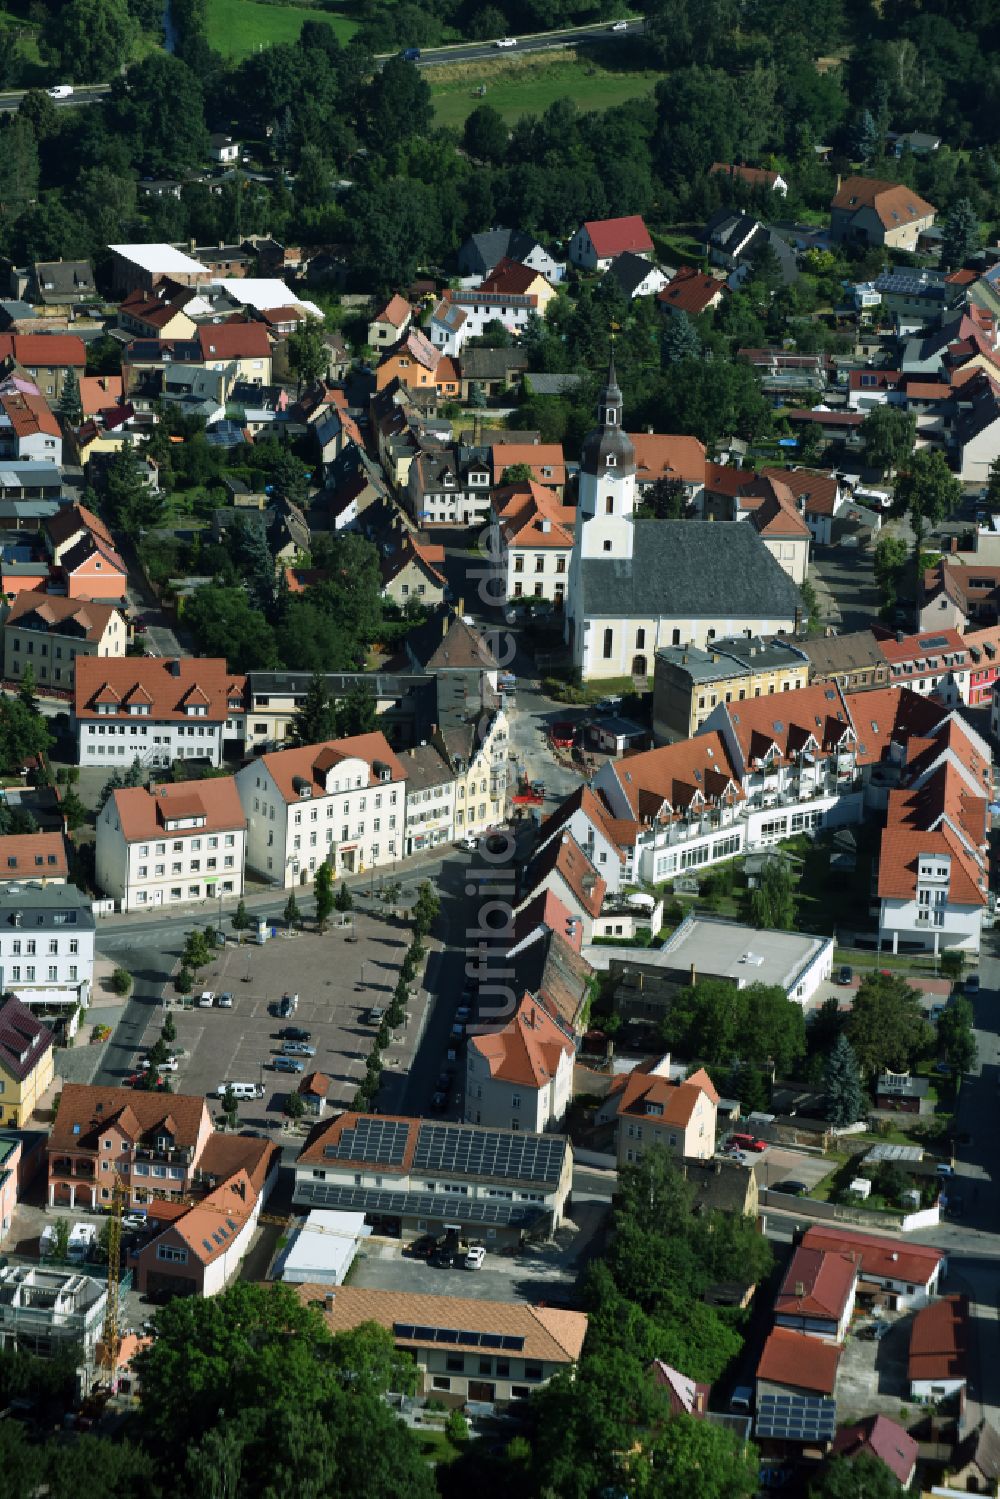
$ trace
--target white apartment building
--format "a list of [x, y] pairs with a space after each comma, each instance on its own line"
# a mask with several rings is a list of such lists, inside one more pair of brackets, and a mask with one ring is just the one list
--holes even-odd
[[266, 879], [287, 888], [311, 882], [320, 863], [329, 863], [337, 877], [388, 864], [403, 855], [406, 808], [406, 770], [380, 731], [334, 741], [266, 754], [237, 771], [235, 782], [247, 823], [247, 865]]
[[79, 1009], [88, 1004], [93, 976], [95, 933], [95, 920], [89, 901], [75, 885], [9, 885], [0, 890], [0, 991], [14, 993], [41, 1019], [62, 1021], [68, 1036], [75, 1035]]
[[543, 1132], [561, 1125], [572, 1095], [575, 1046], [537, 1000], [525, 994], [515, 1015], [502, 1029], [470, 1037], [466, 1058], [465, 1117], [466, 1123], [507, 1129]]
[[242, 737], [244, 720], [245, 678], [231, 672], [221, 658], [131, 658], [79, 657], [73, 690], [78, 765], [126, 768], [137, 758], [144, 765], [166, 766], [176, 759], [204, 759], [214, 766], [222, 765], [225, 745]]
[[524, 597], [543, 599], [562, 605], [567, 587], [576, 515], [575, 507], [564, 506], [555, 492], [533, 482], [513, 492], [496, 496], [490, 512], [490, 554], [497, 579], [493, 598], [518, 599]]
[[242, 896], [244, 884], [246, 820], [233, 776], [199, 782], [185, 782], [151, 788], [124, 788], [112, 793], [97, 821], [96, 876], [98, 886], [123, 912], [183, 903]]
[[404, 854], [408, 855], [442, 844], [453, 842], [455, 837], [455, 810], [457, 783], [455, 773], [435, 744], [425, 744], [408, 750], [401, 755], [407, 778]]

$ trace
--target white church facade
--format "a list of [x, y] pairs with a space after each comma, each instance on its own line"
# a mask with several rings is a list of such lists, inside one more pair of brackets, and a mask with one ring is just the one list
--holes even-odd
[[654, 652], [662, 646], [693, 644], [705, 648], [717, 637], [794, 634], [803, 616], [800, 593], [751, 527], [684, 520], [635, 520], [636, 470], [634, 447], [623, 426], [623, 407], [612, 358], [598, 405], [598, 426], [584, 440], [580, 467], [577, 516], [566, 603], [566, 636], [575, 670], [583, 681], [652, 675]]

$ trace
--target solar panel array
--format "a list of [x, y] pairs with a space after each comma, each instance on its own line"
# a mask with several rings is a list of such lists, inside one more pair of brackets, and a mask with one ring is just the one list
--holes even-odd
[[536, 1224], [549, 1211], [539, 1204], [513, 1203], [509, 1201], [450, 1199], [439, 1193], [409, 1193], [309, 1181], [297, 1185], [296, 1199], [300, 1204], [409, 1218], [524, 1228]]
[[409, 1122], [382, 1118], [375, 1116], [360, 1116], [354, 1127], [344, 1129], [337, 1142], [324, 1147], [324, 1156], [331, 1159], [363, 1162], [374, 1165], [402, 1166], [411, 1126]]
[[393, 1336], [403, 1340], [455, 1345], [461, 1345], [513, 1352], [523, 1352], [525, 1340], [523, 1336], [449, 1328], [440, 1328], [415, 1324], [393, 1323]]
[[414, 1170], [545, 1183], [557, 1186], [561, 1176], [566, 1149], [566, 1141], [559, 1137], [516, 1132], [503, 1132], [441, 1124], [421, 1124], [412, 1165]]
[[820, 1397], [769, 1393], [758, 1396], [755, 1431], [756, 1437], [807, 1443], [822, 1443], [832, 1441], [836, 1427], [836, 1400]]

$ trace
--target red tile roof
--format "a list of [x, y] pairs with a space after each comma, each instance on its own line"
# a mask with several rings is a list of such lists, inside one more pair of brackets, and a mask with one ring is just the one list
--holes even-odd
[[62, 832], [40, 832], [7, 835], [0, 838], [0, 883], [12, 880], [68, 879], [68, 850], [66, 838]]
[[804, 514], [833, 514], [838, 492], [837, 480], [833, 476], [803, 468], [789, 470], [765, 468], [761, 470], [761, 478], [778, 480], [785, 485], [797, 503], [804, 502]]
[[862, 1279], [890, 1279], [926, 1287], [945, 1258], [943, 1251], [902, 1239], [883, 1238], [838, 1227], [815, 1226], [808, 1229], [802, 1240], [803, 1247], [820, 1250], [839, 1251], [856, 1255], [860, 1260]]
[[130, 1139], [135, 1140], [162, 1124], [167, 1125], [177, 1147], [193, 1148], [210, 1119], [204, 1097], [179, 1094], [165, 1094], [112, 1087], [93, 1086], [67, 1082], [63, 1086], [59, 1108], [49, 1136], [48, 1147], [50, 1154], [70, 1148], [96, 1150], [98, 1137], [114, 1120]]
[[146, 720], [187, 721], [184, 703], [192, 687], [199, 685], [208, 697], [209, 713], [197, 718], [200, 723], [224, 721], [230, 712], [230, 704], [238, 699], [242, 705], [246, 684], [246, 678], [231, 672], [222, 658], [114, 658], [77, 656], [74, 689], [74, 714], [85, 721], [97, 717], [97, 702], [108, 702], [116, 705], [116, 712], [125, 712], [124, 704], [141, 686], [148, 694], [152, 709]]
[[561, 444], [508, 443], [494, 442], [489, 447], [494, 485], [499, 484], [505, 471], [512, 467], [527, 465], [532, 471], [534, 481], [540, 485], [558, 487], [565, 484], [566, 476], [565, 458]]
[[626, 1116], [648, 1118], [651, 1124], [671, 1125], [684, 1130], [689, 1124], [700, 1099], [704, 1094], [714, 1106], [718, 1104], [719, 1096], [705, 1069], [698, 1069], [681, 1082], [675, 1082], [666, 1076], [636, 1068], [624, 1080], [617, 1112], [619, 1119]]
[[818, 1395], [829, 1396], [834, 1393], [842, 1349], [840, 1345], [788, 1329], [774, 1328], [767, 1338], [756, 1371], [756, 1379], [783, 1386], [808, 1390]]
[[496, 292], [509, 295], [525, 295], [530, 292], [534, 284], [539, 278], [546, 280], [541, 272], [520, 262], [503, 257], [483, 280], [479, 289], [483, 292]]
[[299, 801], [298, 783], [306, 781], [317, 795], [326, 795], [326, 774], [335, 766], [349, 759], [359, 759], [367, 763], [369, 768], [368, 785], [379, 784], [374, 768], [377, 761], [390, 769], [392, 782], [406, 781], [406, 771], [400, 760], [394, 755], [382, 731], [375, 731], [307, 746], [271, 752], [260, 757], [260, 761], [270, 773], [280, 793], [287, 802]]
[[800, 688], [787, 692], [733, 702], [726, 706], [733, 733], [747, 767], [757, 760], [763, 760], [773, 745], [777, 754], [777, 763], [795, 762], [808, 747], [821, 756], [854, 746], [854, 734], [847, 705], [837, 683], [824, 683]]
[[468, 1047], [488, 1063], [491, 1079], [538, 1090], [548, 1087], [556, 1075], [562, 1056], [572, 1057], [573, 1048], [568, 1038], [546, 1011], [527, 993], [521, 1000], [513, 1017], [502, 1029], [470, 1038]]
[[538, 853], [529, 868], [528, 873], [532, 892], [553, 871], [557, 873], [574, 896], [580, 907], [592, 917], [599, 916], [607, 888], [606, 883], [570, 833], [564, 832]]
[[868, 178], [861, 176], [849, 176], [843, 180], [831, 202], [830, 208], [854, 213], [865, 207], [872, 208], [887, 231], [937, 213], [935, 209], [910, 188], [900, 183]]
[[915, 1315], [911, 1324], [908, 1375], [910, 1381], [942, 1381], [966, 1378], [969, 1340], [969, 1308], [967, 1296], [951, 1294], [920, 1309]]
[[18, 392], [0, 394], [0, 405], [11, 426], [16, 437], [23, 438], [41, 434], [57, 438], [61, 436], [60, 426], [48, 404], [41, 395]]
[[642, 433], [632, 433], [628, 435], [634, 447], [637, 480], [644, 483], [663, 479], [676, 479], [689, 484], [704, 484], [706, 473], [706, 450], [700, 440], [692, 436]]
[[[32, 590], [24, 590], [11, 602], [4, 626], [17, 626], [29, 617], [42, 623], [53, 633], [63, 633], [62, 627], [70, 622], [79, 629], [81, 638], [93, 643], [101, 640], [111, 619], [120, 613], [114, 606]], [[72, 635], [75, 631], [67, 630], [66, 634]]]
[[394, 294], [385, 305], [376, 312], [372, 320], [374, 322], [386, 322], [397, 329], [403, 326], [412, 315], [412, 310], [408, 301], [398, 294]]
[[577, 508], [561, 504], [556, 493], [545, 485], [531, 481], [512, 490], [502, 490], [495, 496], [494, 506], [500, 521], [500, 528], [508, 547], [529, 547], [533, 549], [572, 548]]
[[268, 359], [271, 354], [271, 344], [265, 325], [255, 322], [240, 322], [205, 325], [199, 326], [197, 334], [203, 358], [232, 360], [249, 359]]
[[62, 334], [8, 334], [0, 334], [0, 359], [13, 357], [18, 364], [26, 368], [74, 368], [82, 371], [86, 364], [86, 353], [83, 341], [78, 336]]
[[596, 221], [585, 221], [584, 226], [589, 236], [599, 259], [612, 258], [623, 252], [648, 253], [653, 250], [653, 243], [641, 215], [632, 215], [618, 218]]
[[773, 190], [777, 182], [779, 174], [774, 171], [743, 165], [736, 165], [716, 162], [712, 164], [709, 170], [710, 175], [724, 175], [737, 178], [752, 187], [763, 186]]
[[170, 838], [189, 838], [224, 830], [241, 830], [245, 828], [246, 819], [233, 776], [197, 782], [158, 785], [149, 790], [142, 787], [132, 787], [115, 790], [112, 799], [124, 839], [128, 842], [142, 841], [163, 836], [166, 825], [176, 819], [202, 819], [193, 827], [171, 828]]
[[674, 277], [657, 295], [657, 300], [666, 306], [687, 312], [690, 316], [697, 316], [716, 304], [726, 291], [725, 282], [690, 266], [681, 266]]
[[569, 908], [547, 887], [526, 904], [516, 913], [513, 934], [513, 946], [525, 942], [539, 927], [546, 927], [553, 933], [559, 934], [576, 953], [581, 952], [583, 937], [582, 925], [578, 919], [574, 920]]
[[919, 860], [925, 855], [945, 855], [950, 858], [949, 903], [981, 907], [987, 904], [986, 878], [958, 839], [947, 830], [930, 832], [902, 829], [890, 826], [883, 833], [880, 844], [877, 894], [883, 899], [913, 900], [917, 889]]
[[920, 1445], [902, 1426], [884, 1415], [874, 1415], [854, 1425], [842, 1427], [834, 1437], [833, 1454], [851, 1457], [866, 1453], [879, 1459], [886, 1465], [904, 1488], [908, 1487], [912, 1479]]
[[120, 402], [124, 394], [124, 383], [121, 376], [104, 375], [102, 376], [82, 376], [79, 380], [80, 397], [84, 416], [93, 416], [103, 409]]
[[839, 1322], [850, 1300], [858, 1275], [858, 1260], [852, 1253], [811, 1249], [800, 1246], [795, 1252], [789, 1265], [775, 1304], [776, 1316], [816, 1318]]
[[605, 804], [589, 785], [583, 784], [567, 797], [560, 805], [541, 825], [538, 842], [540, 846], [568, 822], [579, 809], [615, 850], [621, 863], [625, 862], [625, 849], [634, 846], [634, 836], [638, 824], [625, 824], [632, 836], [623, 838], [618, 820], [613, 818]]
[[668, 820], [695, 804], [716, 802], [725, 798], [735, 801], [743, 798], [743, 792], [734, 772], [723, 737], [715, 731], [698, 735], [692, 739], [635, 754], [613, 762], [614, 775], [638, 822], [647, 823], [655, 819]]

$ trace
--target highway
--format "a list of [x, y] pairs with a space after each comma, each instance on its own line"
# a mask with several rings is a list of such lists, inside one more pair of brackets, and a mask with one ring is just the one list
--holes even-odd
[[[626, 31], [613, 31], [609, 22], [588, 26], [518, 37], [516, 48], [499, 48], [494, 41], [462, 43], [439, 48], [423, 50], [416, 66], [423, 68], [499, 58], [515, 58], [520, 55], [568, 47], [576, 47], [589, 41], [621, 41], [642, 33], [646, 26], [642, 19], [629, 20]], [[73, 108], [99, 102], [110, 92], [110, 84], [76, 85], [72, 97], [53, 101], [58, 109]], [[15, 112], [24, 98], [26, 90], [0, 92], [0, 113]], [[383, 63], [396, 54], [379, 54], [375, 61]]]

